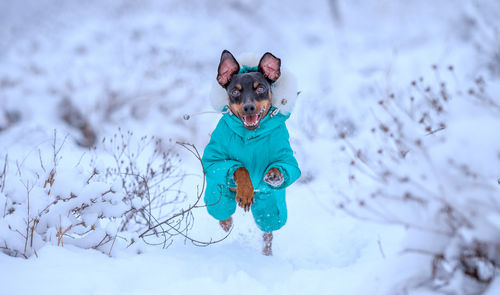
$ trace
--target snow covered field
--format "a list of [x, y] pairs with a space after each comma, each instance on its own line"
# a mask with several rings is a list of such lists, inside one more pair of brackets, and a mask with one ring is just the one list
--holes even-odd
[[[262, 0], [226, 1], [86, 1], [0, 1], [0, 294], [223, 294], [498, 294], [500, 290], [500, 135], [500, 5], [493, 1], [357, 1], [266, 1]], [[273, 257], [262, 256], [261, 234], [250, 215], [238, 210], [234, 217], [235, 226], [227, 238], [206, 247], [197, 247], [180, 235], [171, 238], [169, 247], [147, 245], [138, 236], [149, 216], [140, 216], [123, 227], [121, 216], [147, 204], [144, 197], [127, 200], [117, 170], [105, 170], [120, 164], [113, 158], [122, 147], [140, 173], [149, 160], [163, 173], [148, 176], [151, 181], [161, 178], [153, 193], [159, 197], [155, 216], [165, 218], [194, 203], [202, 174], [196, 158], [175, 142], [193, 143], [201, 153], [220, 116], [212, 112], [209, 95], [222, 49], [229, 49], [237, 58], [248, 51], [259, 55], [269, 51], [281, 58], [283, 66], [296, 75], [301, 95], [287, 124], [303, 176], [287, 190], [288, 223], [274, 235]], [[188, 237], [201, 241], [219, 240], [226, 235], [202, 207], [190, 214]], [[161, 170], [163, 152], [168, 154], [174, 172]], [[146, 146], [142, 136], [163, 139]], [[135, 149], [144, 151], [141, 157], [129, 156]], [[139, 180], [132, 189], [145, 191]], [[120, 134], [124, 134], [126, 145], [120, 145]]]

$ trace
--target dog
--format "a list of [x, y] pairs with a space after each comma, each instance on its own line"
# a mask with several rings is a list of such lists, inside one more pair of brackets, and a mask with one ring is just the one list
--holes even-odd
[[[221, 54], [216, 81], [224, 92], [225, 105], [220, 110], [223, 114], [211, 136], [210, 141], [204, 150], [202, 161], [207, 182], [207, 186], [204, 199], [209, 214], [216, 218], [225, 231], [229, 231], [233, 223], [232, 216], [238, 205], [246, 211], [251, 210], [256, 224], [264, 233], [263, 238], [264, 244], [263, 255], [272, 255], [272, 233], [286, 224], [287, 216], [285, 189], [299, 178], [301, 173], [289, 142], [289, 136], [285, 122], [291, 114], [285, 108], [279, 109], [297, 96], [291, 91], [284, 98], [283, 83], [279, 83], [281, 75], [281, 60], [268, 52], [261, 57], [257, 65], [240, 65], [229, 51], [225, 50]], [[279, 97], [273, 97], [278, 93]]]

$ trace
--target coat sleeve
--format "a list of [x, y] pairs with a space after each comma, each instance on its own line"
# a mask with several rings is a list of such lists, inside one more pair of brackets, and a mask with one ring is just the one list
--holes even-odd
[[264, 177], [268, 172], [271, 168], [275, 168], [279, 169], [281, 173], [284, 178], [284, 181], [279, 188], [275, 188], [268, 184], [264, 182], [267, 187], [275, 189], [282, 189], [287, 187], [297, 180], [300, 176], [301, 172], [298, 166], [298, 163], [295, 158], [289, 142], [289, 134], [286, 127], [283, 123], [283, 127], [280, 128], [278, 132], [274, 135], [269, 147], [270, 148], [271, 162], [266, 169], [265, 173], [262, 177], [262, 182]]
[[202, 161], [207, 182], [217, 185], [221, 185], [225, 187], [236, 187], [233, 176], [235, 170], [243, 166], [240, 162], [230, 158], [229, 154], [226, 150], [228, 146], [227, 141], [227, 127], [223, 121], [221, 120], [212, 134], [209, 144], [206, 147], [203, 154]]

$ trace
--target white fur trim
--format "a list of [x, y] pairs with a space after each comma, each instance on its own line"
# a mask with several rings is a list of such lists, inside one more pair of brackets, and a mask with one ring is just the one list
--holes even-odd
[[295, 77], [291, 73], [287, 71], [283, 68], [281, 68], [281, 75], [279, 79], [274, 83], [272, 90], [272, 105], [278, 108], [283, 115], [287, 115], [292, 112], [297, 98], [297, 85]]
[[[285, 68], [281, 67], [281, 77], [272, 85], [272, 97], [271, 102], [273, 106], [278, 108], [283, 115], [287, 115], [292, 112], [297, 98], [297, 86], [295, 77], [289, 72]], [[226, 90], [217, 83], [215, 78], [210, 93], [210, 100], [213, 107], [216, 111], [221, 111], [228, 103], [228, 96]], [[244, 54], [238, 61], [241, 67], [243, 65], [252, 66], [257, 66], [260, 58], [253, 54]]]
[[214, 77], [210, 93], [210, 96], [209, 96], [211, 104], [215, 111], [219, 112], [223, 110], [224, 106], [228, 105], [228, 95], [225, 89], [217, 82], [215, 78]]

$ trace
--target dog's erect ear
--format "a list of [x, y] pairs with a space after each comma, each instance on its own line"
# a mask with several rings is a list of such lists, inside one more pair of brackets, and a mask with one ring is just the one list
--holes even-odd
[[280, 77], [281, 71], [280, 73], [281, 60], [272, 54], [268, 52], [267, 51], [262, 57], [259, 63], [258, 68], [259, 72], [261, 72], [266, 78], [272, 82], [274, 82]]
[[220, 85], [224, 87], [226, 87], [229, 83], [231, 80], [232, 76], [238, 72], [240, 67], [238, 63], [234, 57], [229, 51], [225, 50], [224, 50], [221, 55], [220, 64], [219, 62], [217, 80]]

